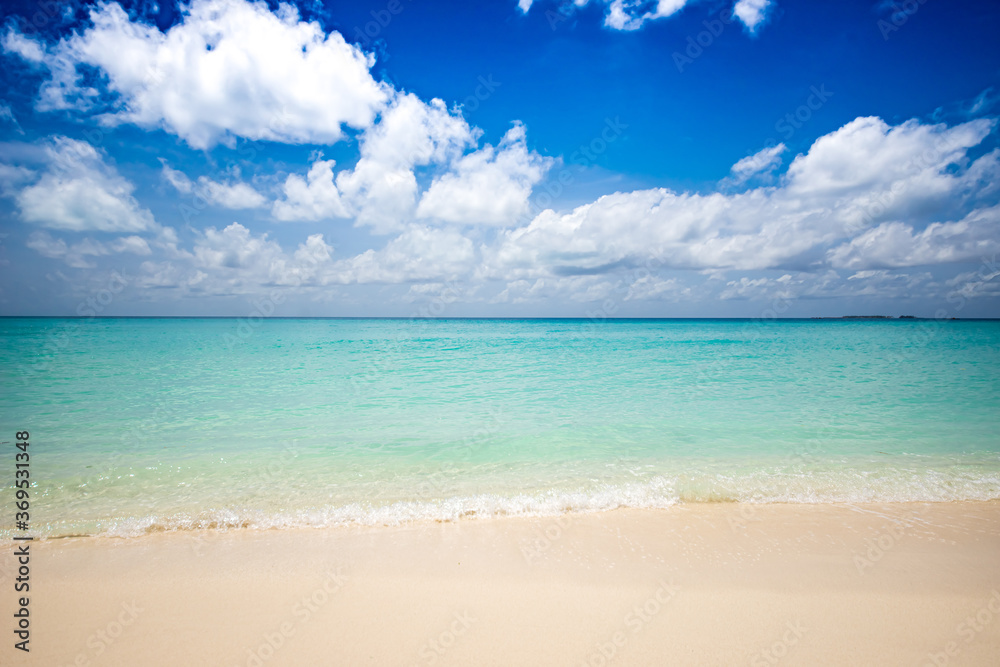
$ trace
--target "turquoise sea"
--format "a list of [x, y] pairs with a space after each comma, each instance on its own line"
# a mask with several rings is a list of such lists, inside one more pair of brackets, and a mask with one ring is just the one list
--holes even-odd
[[14, 531], [14, 433], [30, 431], [31, 531], [44, 537], [91, 534], [129, 536], [174, 529], [396, 524], [413, 520], [450, 520], [503, 515], [541, 516], [627, 507], [657, 508], [691, 502], [804, 503], [1000, 499], [1000, 321], [850, 320], [618, 320], [368, 319], [84, 319], [0, 318], [2, 393], [0, 397], [0, 488], [0, 535]]

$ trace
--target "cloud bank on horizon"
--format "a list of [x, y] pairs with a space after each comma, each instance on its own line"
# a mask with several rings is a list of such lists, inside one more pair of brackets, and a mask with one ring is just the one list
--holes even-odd
[[[298, 304], [296, 314], [395, 314], [412, 312], [414, 303], [445, 299], [455, 314], [584, 314], [596, 303], [616, 314], [670, 315], [687, 304], [725, 304], [752, 302], [751, 310], [801, 299], [842, 304], [884, 303], [901, 299], [926, 311], [944, 303], [978, 304], [968, 312], [997, 314], [1000, 237], [1000, 148], [995, 147], [997, 121], [985, 108], [962, 119], [891, 119], [863, 113], [818, 136], [798, 153], [775, 141], [729, 165], [726, 176], [700, 187], [617, 187], [572, 201], [557, 196], [586, 173], [615, 179], [582, 160], [541, 150], [528, 125], [515, 116], [492, 142], [469, 118], [468, 108], [411, 92], [377, 73], [377, 56], [292, 7], [239, 0], [194, 0], [163, 30], [116, 3], [96, 4], [73, 30], [56, 38], [32, 33], [10, 20], [1, 38], [5, 58], [27, 68], [38, 85], [23, 108], [4, 107], [6, 139], [0, 152], [0, 192], [8, 208], [6, 249], [23, 238], [23, 248], [50, 262], [33, 276], [41, 294], [75, 299], [117, 267], [129, 267], [133, 311], [123, 296], [120, 312], [185, 312], [235, 296], [239, 315], [247, 299], [284, 289]], [[644, 3], [613, 0], [604, 6], [606, 30], [627, 31], [676, 15], [689, 3], [679, 0]], [[731, 11], [750, 33], [756, 33], [772, 11], [769, 0], [738, 0]], [[641, 142], [620, 118], [611, 118], [590, 144], [594, 151], [626, 136]], [[140, 133], [158, 148], [135, 156], [111, 138], [120, 132]], [[254, 146], [304, 151], [297, 162], [256, 162]], [[40, 123], [27, 137], [18, 117], [63, 118], [58, 133]], [[210, 173], [187, 172], [199, 155], [206, 159]], [[4, 310], [25, 309], [4, 287]], [[522, 14], [538, 11], [538, 1], [520, 0]], [[234, 150], [246, 158], [218, 166]], [[2, 269], [16, 270], [8, 256]]]

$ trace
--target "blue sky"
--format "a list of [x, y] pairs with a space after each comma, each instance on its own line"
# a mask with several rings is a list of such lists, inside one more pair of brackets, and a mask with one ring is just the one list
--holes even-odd
[[786, 0], [514, 2], [308, 2], [297, 5], [236, 0], [196, 0], [188, 4], [8, 2], [2, 9], [0, 136], [0, 314], [363, 316], [367, 315], [748, 317], [883, 314], [952, 317], [1000, 317], [1000, 153], [997, 126], [1000, 103], [1000, 6], [991, 2], [791, 2]]

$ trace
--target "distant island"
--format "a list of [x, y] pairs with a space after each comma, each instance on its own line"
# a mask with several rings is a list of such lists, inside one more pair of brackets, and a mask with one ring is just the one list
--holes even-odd
[[[920, 318], [910, 315], [893, 316], [887, 315], [847, 315], [843, 316], [814, 316], [809, 319], [891, 319], [929, 319], [927, 318]], [[956, 320], [959, 318], [953, 317], [947, 319]]]

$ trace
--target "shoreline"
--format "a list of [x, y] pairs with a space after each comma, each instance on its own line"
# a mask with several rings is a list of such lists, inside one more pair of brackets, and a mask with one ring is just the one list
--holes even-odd
[[[978, 498], [918, 500], [830, 501], [776, 501], [750, 502], [722, 497], [702, 500], [678, 500], [662, 505], [605, 507], [564, 509], [558, 513], [550, 510], [507, 513], [503, 512], [481, 513], [475, 508], [465, 510], [456, 515], [453, 510], [443, 516], [425, 515], [413, 515], [403, 518], [390, 518], [342, 519], [336, 522], [277, 524], [260, 523], [268, 516], [234, 519], [190, 519], [188, 525], [165, 525], [158, 520], [147, 526], [138, 526], [125, 530], [116, 524], [100, 532], [90, 533], [85, 532], [54, 535], [36, 534], [32, 539], [37, 542], [58, 542], [66, 540], [104, 540], [131, 541], [166, 535], [266, 533], [277, 531], [374, 531], [426, 527], [448, 524], [515, 521], [550, 522], [573, 521], [580, 517], [633, 512], [667, 512], [704, 507], [733, 507], [737, 516], [752, 517], [760, 508], [771, 507], [808, 508], [839, 508], [892, 507], [971, 504], [1000, 506], [1000, 498]], [[11, 526], [0, 531], [0, 540], [9, 540], [17, 534]], [[380, 508], [392, 510], [396, 505]], [[125, 522], [136, 522], [130, 516]], [[0, 582], [4, 573], [0, 569]], [[112, 523], [105, 520], [100, 523]]]
[[[154, 665], [487, 664], [587, 665], [700, 664], [935, 664], [991, 664], [1000, 649], [1000, 501], [831, 505], [704, 503], [653, 510], [626, 509], [544, 518], [508, 517], [386, 527], [168, 532], [133, 538], [80, 537], [42, 540], [32, 544], [32, 626], [30, 659], [9, 644], [0, 648], [4, 664]], [[3, 582], [0, 615], [11, 620], [14, 607], [9, 582]], [[9, 571], [12, 549], [0, 561]]]

